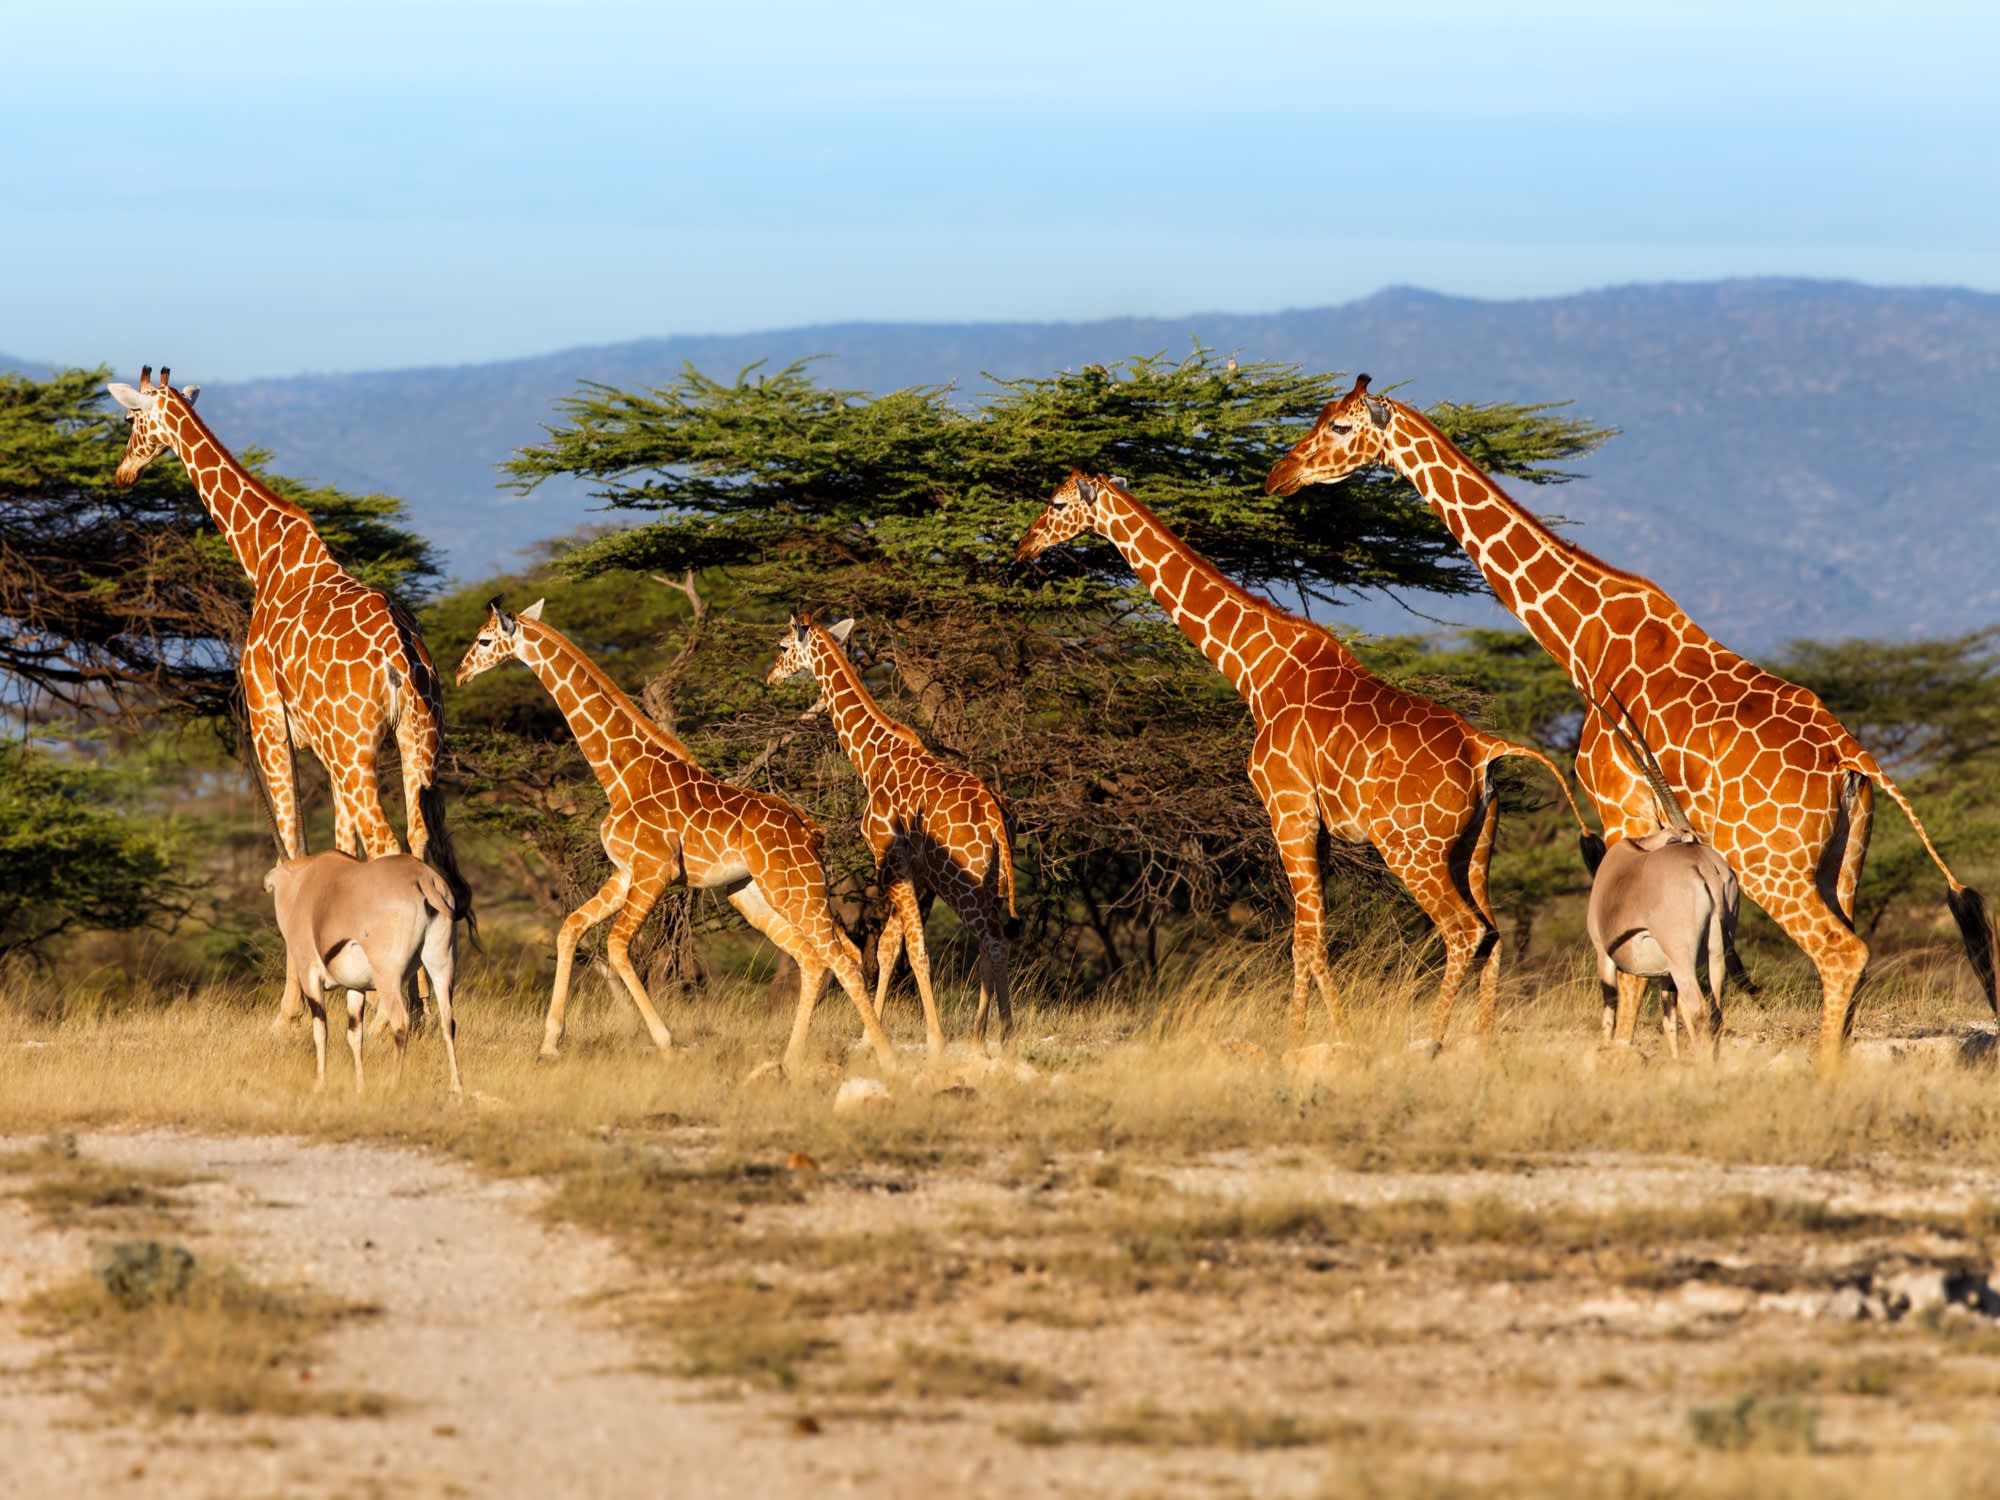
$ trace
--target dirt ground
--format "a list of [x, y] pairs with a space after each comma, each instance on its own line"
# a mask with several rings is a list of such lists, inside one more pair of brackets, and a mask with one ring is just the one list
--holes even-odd
[[[1958, 1225], [2000, 1203], [2000, 1174], [1982, 1170], [1725, 1166], [1608, 1154], [1524, 1169], [1409, 1173], [1339, 1170], [1300, 1152], [1235, 1151], [1138, 1174], [1095, 1157], [857, 1176], [745, 1214], [778, 1259], [747, 1274], [782, 1284], [784, 1247], [804, 1235], [883, 1245], [885, 1266], [914, 1238], [952, 1296], [839, 1317], [842, 1377], [781, 1388], [676, 1375], [642, 1309], [672, 1296], [602, 1239], [546, 1221], [542, 1182], [489, 1178], [424, 1153], [375, 1145], [145, 1131], [81, 1136], [82, 1156], [195, 1178], [175, 1191], [192, 1249], [381, 1310], [338, 1331], [315, 1378], [391, 1397], [382, 1417], [137, 1418], [107, 1413], [88, 1399], [90, 1377], [24, 1325], [23, 1300], [90, 1265], [90, 1234], [38, 1226], [24, 1205], [0, 1201], [0, 1437], [9, 1494], [164, 1496], [933, 1493], [943, 1486], [983, 1494], [1424, 1493], [1496, 1487], [1635, 1491], [1634, 1475], [1667, 1475], [1699, 1494], [1761, 1472], [1769, 1492], [1825, 1488], [1828, 1462], [1863, 1487], [1884, 1473], [1928, 1472], [1945, 1491], [1978, 1492], [1968, 1458], [2000, 1442], [2000, 1304]], [[1807, 1459], [1770, 1437], [1691, 1445], [1689, 1410], [1752, 1391], [1816, 1421]], [[1188, 1216], [1252, 1202], [1449, 1216], [1434, 1225], [1354, 1221], [1346, 1237], [1190, 1226]], [[1803, 1233], [1706, 1213], [1742, 1202], [1810, 1205], [1838, 1227], [1801, 1219]], [[1597, 1216], [1589, 1243], [1507, 1227], [1508, 1208], [1545, 1227], [1568, 1215]], [[888, 1372], [929, 1350], [961, 1353], [915, 1386]], [[1068, 1243], [1094, 1224], [1124, 1258]], [[1600, 1226], [1648, 1213], [1629, 1241]], [[1155, 1253], [1129, 1254], [1133, 1235], [1161, 1237]]]
[[[1990, 1494], [2000, 1461], [2000, 1076], [1985, 1014], [1970, 1022], [1954, 969], [1884, 988], [1841, 1076], [1823, 1081], [1809, 1066], [1815, 1012], [1788, 994], [1740, 1006], [1718, 1067], [1596, 1049], [1592, 991], [1532, 997], [1494, 1038], [1412, 1050], [1426, 1014], [1416, 981], [1354, 1006], [1354, 1038], [1287, 1057], [1278, 979], [1235, 972], [1175, 991], [1178, 1014], [1032, 1011], [1013, 1050], [879, 1070], [833, 1008], [799, 1077], [775, 1078], [788, 1018], [748, 991], [682, 1010], [672, 1057], [657, 1057], [610, 994], [585, 993], [563, 1064], [538, 1067], [539, 1005], [476, 1012], [460, 1038], [469, 1098], [449, 1100], [435, 1038], [418, 1039], [406, 1079], [312, 1091], [309, 1047], [269, 1036], [264, 997], [218, 993], [119, 1014], [0, 1009], [0, 1496], [332, 1497], [763, 1494], [1181, 1496], [1845, 1496]], [[64, 1218], [36, 1186], [116, 1170], [152, 1175], [167, 1209], [152, 1228], [208, 1263], [372, 1313], [331, 1319], [282, 1371], [318, 1391], [367, 1393], [335, 1417], [305, 1399], [158, 1412], [37, 1295], [98, 1282], [93, 1267], [125, 1226], [106, 1190]]]

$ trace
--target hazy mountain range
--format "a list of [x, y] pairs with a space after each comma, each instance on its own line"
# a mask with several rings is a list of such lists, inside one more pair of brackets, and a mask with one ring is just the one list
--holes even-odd
[[[830, 325], [743, 336], [650, 339], [488, 364], [226, 383], [204, 380], [203, 410], [225, 442], [271, 448], [282, 472], [400, 495], [465, 578], [505, 566], [514, 550], [593, 518], [581, 486], [517, 496], [496, 489], [494, 465], [555, 420], [551, 404], [586, 379], [627, 387], [665, 382], [687, 361], [722, 376], [752, 362], [827, 353], [819, 378], [862, 390], [1033, 374], [1203, 343], [1241, 355], [1372, 374], [1379, 386], [1406, 381], [1409, 400], [1572, 400], [1578, 412], [1621, 433], [1583, 463], [1588, 478], [1558, 489], [1517, 488], [1531, 505], [1576, 519], [1570, 536], [1614, 562], [1653, 575], [1722, 639], [1754, 651], [1791, 636], [1912, 635], [1960, 631], [2000, 620], [2000, 296], [1945, 289], [1885, 289], [1840, 283], [1760, 280], [1628, 287], [1547, 300], [1480, 302], [1397, 288], [1342, 306], [1251, 316], [1219, 314], [1067, 324]], [[1350, 615], [1373, 629], [1424, 628], [1403, 611], [1375, 600]], [[1490, 620], [1490, 608], [1421, 597], [1412, 602], [1454, 620]]]

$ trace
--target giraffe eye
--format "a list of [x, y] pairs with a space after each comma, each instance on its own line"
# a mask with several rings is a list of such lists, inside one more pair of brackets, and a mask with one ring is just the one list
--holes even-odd
[[475, 644], [479, 647], [483, 648], [491, 646], [493, 639], [490, 635], [481, 635], [477, 640]]
[[1345, 435], [1352, 431], [1352, 424], [1336, 421], [1329, 424], [1330, 430], [1337, 434]]

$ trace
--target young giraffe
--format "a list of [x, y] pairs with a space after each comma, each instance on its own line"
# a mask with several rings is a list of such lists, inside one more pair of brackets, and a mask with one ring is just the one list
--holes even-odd
[[844, 649], [852, 619], [823, 628], [808, 615], [792, 614], [766, 681], [774, 685], [798, 674], [811, 674], [820, 685], [822, 705], [869, 795], [861, 830], [876, 858], [892, 909], [879, 939], [876, 1015], [880, 1019], [892, 975], [905, 942], [922, 1003], [931, 1055], [941, 1055], [945, 1044], [933, 994], [919, 896], [925, 889], [940, 893], [980, 946], [980, 997], [974, 1024], [974, 1038], [983, 1044], [989, 1002], [996, 1002], [1002, 1041], [1011, 1033], [1005, 918], [1015, 913], [1011, 852], [1003, 815], [996, 799], [977, 776], [938, 760], [912, 731], [883, 714]]
[[784, 1066], [795, 1075], [801, 1065], [813, 1010], [829, 968], [861, 1013], [867, 1037], [884, 1066], [895, 1066], [895, 1053], [865, 998], [858, 951], [833, 918], [820, 859], [821, 831], [802, 811], [780, 797], [724, 782], [698, 767], [686, 746], [647, 717], [576, 645], [540, 620], [543, 600], [511, 615], [496, 600], [456, 674], [460, 686], [511, 657], [527, 666], [554, 697], [611, 805], [599, 835], [614, 869], [598, 893], [564, 920], [557, 941], [557, 966], [540, 1055], [559, 1056], [574, 950], [586, 930], [617, 913], [607, 945], [607, 959], [634, 1001], [657, 1048], [668, 1052], [672, 1042], [628, 956], [629, 944], [668, 885], [683, 881], [696, 888], [721, 888], [742, 915], [796, 961], [801, 987]]
[[1323, 893], [1317, 846], [1321, 829], [1341, 839], [1371, 842], [1438, 928], [1447, 953], [1433, 1018], [1432, 1045], [1441, 1047], [1455, 995], [1468, 969], [1480, 968], [1478, 1032], [1492, 1029], [1501, 947], [1487, 898], [1487, 875], [1498, 808], [1491, 776], [1492, 763], [1506, 756], [1530, 757], [1554, 774], [1582, 828], [1581, 816], [1559, 769], [1542, 752], [1482, 733], [1449, 709], [1378, 680], [1329, 632], [1229, 582], [1118, 484], [1073, 470], [1016, 550], [1023, 561], [1088, 529], [1110, 539], [1182, 631], [1235, 686], [1258, 725], [1248, 773], [1268, 811], [1295, 907], [1291, 1020], [1295, 1034], [1304, 1030], [1309, 981], [1316, 981], [1332, 1018], [1339, 1017], [1322, 935]]
[[[1497, 596], [1561, 665], [1584, 696], [1600, 702], [1614, 695], [1629, 705], [1696, 825], [1734, 869], [1743, 890], [1807, 953], [1823, 984], [1820, 1065], [1833, 1068], [1854, 1021], [1854, 996], [1869, 950], [1852, 926], [1855, 893], [1872, 828], [1874, 783], [1901, 807], [1948, 882], [1948, 900], [1990, 1007], [1996, 1002], [1994, 934], [1984, 898], [1952, 876], [1905, 795], [1810, 691], [1761, 670], [1713, 640], [1650, 580], [1614, 568], [1553, 534], [1465, 457], [1437, 426], [1409, 405], [1371, 394], [1363, 374], [1348, 394], [1323, 408], [1310, 432], [1271, 470], [1266, 490], [1289, 494], [1311, 483], [1333, 482], [1371, 464], [1385, 464], [1410, 480], [1460, 541]], [[1653, 795], [1595, 716], [1585, 717], [1577, 772], [1612, 839], [1644, 833], [1654, 825]], [[1629, 1042], [1645, 981], [1620, 979], [1615, 1037]]]
[[[200, 387], [172, 388], [165, 366], [156, 386], [146, 365], [137, 388], [113, 382], [106, 389], [125, 411], [132, 431], [113, 479], [128, 488], [159, 454], [171, 448], [182, 461], [204, 505], [254, 586], [253, 610], [238, 665], [255, 754], [286, 860], [304, 854], [292, 747], [303, 744], [318, 757], [332, 782], [336, 847], [352, 855], [365, 847], [369, 858], [403, 852], [382, 806], [376, 775], [380, 742], [393, 732], [399, 753], [411, 853], [438, 868], [474, 931], [470, 890], [457, 869], [435, 780], [442, 718], [439, 677], [410, 615], [379, 590], [363, 586], [338, 566], [303, 509], [273, 493], [221, 445], [193, 408]], [[304, 1014], [297, 979], [289, 970], [278, 1024]]]

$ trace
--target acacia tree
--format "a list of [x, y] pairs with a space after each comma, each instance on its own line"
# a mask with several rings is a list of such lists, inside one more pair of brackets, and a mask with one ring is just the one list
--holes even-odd
[[[1399, 478], [1360, 477], [1332, 504], [1264, 494], [1263, 476], [1318, 407], [1345, 387], [1336, 375], [1221, 360], [1201, 348], [1179, 363], [1155, 356], [1036, 379], [1000, 381], [976, 403], [948, 388], [918, 387], [876, 396], [819, 386], [804, 364], [717, 381], [688, 368], [674, 384], [636, 393], [587, 384], [561, 406], [564, 422], [508, 466], [523, 490], [555, 475], [583, 475], [613, 507], [649, 517], [572, 549], [563, 565], [578, 578], [628, 570], [725, 581], [733, 603], [713, 611], [671, 697], [678, 731], [722, 775], [755, 763], [774, 788], [809, 804], [829, 830], [829, 861], [851, 889], [866, 884], [870, 861], [853, 833], [859, 788], [826, 731], [799, 732], [807, 688], [773, 695], [760, 681], [786, 610], [803, 604], [859, 617], [858, 647], [872, 686], [936, 748], [970, 763], [1012, 804], [1024, 910], [1067, 964], [1103, 972], [1159, 953], [1161, 918], [1176, 911], [1209, 925], [1242, 896], [1260, 893], [1265, 911], [1281, 905], [1265, 815], [1242, 773], [1253, 729], [1234, 693], [1160, 613], [1107, 544], [1078, 545], [1020, 579], [1008, 567], [1018, 538], [1070, 466], [1117, 474], [1226, 573], [1307, 608], [1366, 584], [1464, 594], [1483, 586], [1455, 541]], [[1488, 469], [1541, 485], [1570, 477], [1559, 467], [1603, 441], [1606, 431], [1545, 406], [1435, 407], [1430, 414]]]
[[[247, 628], [252, 590], [224, 540], [210, 523], [181, 464], [166, 458], [149, 466], [129, 490], [118, 491], [111, 481], [128, 434], [120, 413], [103, 399], [107, 369], [65, 371], [44, 381], [0, 374], [0, 685], [23, 707], [54, 705], [71, 714], [171, 709], [203, 716], [227, 716], [234, 692], [235, 652]], [[251, 447], [238, 454], [274, 491], [306, 509], [342, 564], [359, 578], [415, 602], [438, 575], [430, 544], [402, 525], [400, 500], [304, 484], [264, 470], [267, 455]]]
[[[0, 694], [22, 730], [56, 715], [79, 727], [111, 717], [142, 729], [169, 718], [207, 722], [229, 740], [238, 739], [235, 658], [249, 619], [252, 589], [177, 461], [157, 461], [125, 492], [111, 482], [128, 435], [125, 424], [104, 400], [105, 369], [78, 369], [40, 380], [0, 374]], [[73, 928], [121, 928], [165, 922], [184, 910], [190, 890], [179, 849], [154, 814], [127, 805], [128, 778], [49, 746], [0, 743], [0, 952], [33, 945]], [[305, 508], [346, 568], [414, 603], [437, 574], [430, 545], [402, 526], [400, 501], [308, 485], [263, 471], [264, 455], [253, 449], [240, 454], [273, 490]]]

